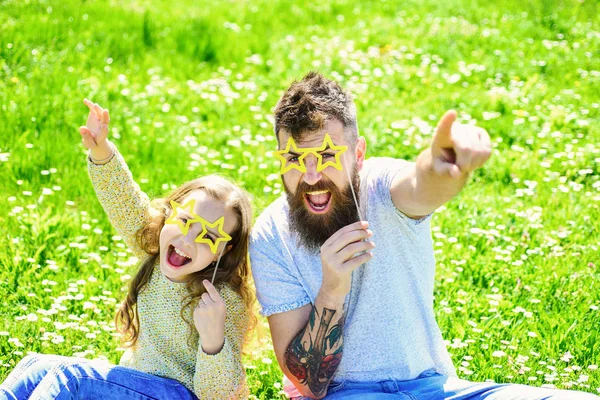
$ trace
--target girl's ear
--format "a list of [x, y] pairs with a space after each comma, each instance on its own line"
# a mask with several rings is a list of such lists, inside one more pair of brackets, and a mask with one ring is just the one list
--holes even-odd
[[163, 216], [164, 214], [165, 218], [168, 218], [170, 216], [171, 210], [171, 209], [165, 200], [161, 206], [163, 212]]
[[[232, 248], [234, 246], [230, 245], [227, 245], [223, 253], [223, 256], [229, 252]], [[218, 257], [217, 255], [213, 261], [214, 262], [216, 262], [218, 258]]]

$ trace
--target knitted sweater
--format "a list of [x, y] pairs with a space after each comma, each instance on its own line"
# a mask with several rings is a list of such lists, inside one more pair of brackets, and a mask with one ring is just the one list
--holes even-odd
[[[124, 353], [119, 365], [179, 381], [201, 399], [248, 398], [248, 392], [244, 369], [241, 362], [241, 352], [249, 321], [249, 317], [242, 297], [227, 285], [216, 287], [226, 304], [225, 341], [222, 350], [213, 356], [203, 352], [198, 331], [193, 329], [191, 342], [188, 342], [191, 327], [181, 318], [182, 301], [186, 294], [185, 284], [170, 281], [161, 273], [158, 261], [147, 285], [139, 294], [137, 305], [139, 320], [139, 336], [135, 345]], [[115, 149], [115, 156], [107, 164], [95, 165], [88, 157], [88, 171], [98, 198], [113, 225], [140, 262], [149, 256], [136, 242], [136, 233], [150, 217], [151, 209], [148, 197], [135, 182], [121, 154]], [[192, 310], [188, 310], [187, 320], [193, 321]]]

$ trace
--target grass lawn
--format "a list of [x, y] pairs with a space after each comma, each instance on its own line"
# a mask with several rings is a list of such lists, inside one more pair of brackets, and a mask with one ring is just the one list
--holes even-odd
[[[600, 392], [600, 44], [600, 11], [596, 0], [466, 1], [341, 1], [303, 3], [279, 0], [192, 2], [96, 1], [5, 0], [0, 3], [0, 226], [0, 382], [28, 351], [103, 358], [117, 364], [121, 354], [112, 319], [137, 264], [106, 218], [88, 179], [84, 151], [77, 129], [88, 116], [82, 100], [85, 96], [111, 109], [111, 139], [118, 145], [141, 188], [153, 198], [199, 175], [217, 172], [234, 178], [253, 195], [255, 217], [282, 192], [272, 130], [272, 109], [284, 89], [313, 68], [340, 82], [355, 95], [361, 131], [371, 156], [391, 156], [413, 160], [427, 145], [439, 117], [449, 108], [458, 109], [460, 121], [486, 127], [495, 145], [492, 158], [458, 197], [437, 211], [431, 224], [437, 262], [434, 310], [460, 376], [469, 380], [525, 383]], [[244, 360], [252, 393], [259, 399], [280, 398], [282, 377], [271, 347], [265, 321], [261, 320], [262, 333], [253, 341]]]

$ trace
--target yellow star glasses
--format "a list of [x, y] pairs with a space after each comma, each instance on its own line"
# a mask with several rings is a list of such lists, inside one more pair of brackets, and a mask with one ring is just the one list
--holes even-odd
[[[183, 235], [186, 236], [192, 223], [200, 223], [202, 227], [202, 231], [195, 240], [196, 243], [205, 243], [209, 245], [212, 253], [216, 254], [218, 247], [221, 242], [227, 242], [233, 238], [223, 230], [224, 222], [224, 216], [211, 223], [207, 221], [195, 213], [194, 210], [196, 200], [193, 199], [183, 205], [173, 200], [169, 201], [173, 211], [169, 217], [164, 223], [178, 225]], [[207, 228], [217, 228], [218, 235], [214, 242], [208, 235], [209, 232]], [[189, 214], [190, 218], [179, 216], [181, 210], [186, 213]]]
[[[290, 170], [295, 169], [306, 174], [306, 167], [304, 160], [309, 154], [313, 154], [317, 159], [317, 171], [320, 172], [330, 166], [338, 170], [342, 170], [341, 155], [347, 150], [347, 146], [340, 145], [336, 147], [328, 133], [325, 135], [322, 147], [306, 148], [298, 148], [292, 137], [288, 139], [285, 149], [273, 152], [281, 162], [281, 167], [280, 174], [284, 174]], [[324, 161], [322, 157], [326, 155], [334, 156], [335, 160]], [[321, 154], [327, 150], [334, 150], [335, 154]], [[284, 156], [287, 154], [293, 155], [289, 159]], [[297, 157], [297, 163], [292, 160]]]

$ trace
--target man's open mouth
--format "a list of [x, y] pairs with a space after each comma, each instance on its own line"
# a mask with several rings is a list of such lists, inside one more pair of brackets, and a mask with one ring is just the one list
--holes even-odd
[[330, 191], [324, 190], [318, 190], [320, 191], [305, 192], [304, 197], [308, 209], [312, 212], [316, 214], [321, 214], [325, 213], [329, 210], [332, 200], [332, 196]]
[[167, 256], [167, 260], [170, 265], [175, 268], [180, 267], [189, 263], [193, 260], [193, 259], [182, 250], [171, 245], [170, 245], [168, 249]]

